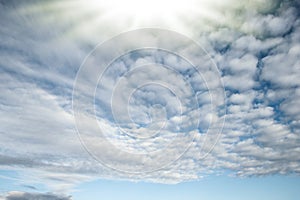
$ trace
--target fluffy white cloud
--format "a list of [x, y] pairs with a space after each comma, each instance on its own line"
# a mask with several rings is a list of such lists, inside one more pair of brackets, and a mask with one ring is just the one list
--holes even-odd
[[[105, 21], [95, 23], [105, 25], [96, 30], [87, 22], [79, 28], [80, 20], [75, 16], [82, 16], [87, 9], [70, 11], [66, 14], [45, 9], [41, 3], [17, 4], [13, 1], [6, 4], [0, 3], [0, 34], [1, 38], [0, 45], [0, 93], [0, 125], [0, 168], [20, 171], [20, 178], [29, 182], [46, 183], [52, 190], [62, 192], [81, 182], [98, 178], [140, 180], [169, 183], [199, 179], [205, 174], [228, 170], [240, 176], [253, 175], [300, 173], [299, 155], [300, 129], [299, 101], [300, 93], [300, 71], [299, 67], [300, 27], [299, 15], [293, 2], [275, 3], [271, 0], [264, 3], [257, 1], [243, 5], [234, 1], [228, 5], [218, 4], [225, 12], [214, 11], [224, 18], [220, 21], [206, 17], [198, 22], [193, 22], [190, 27], [183, 26], [183, 32], [192, 32], [196, 39], [204, 46], [219, 68], [225, 88], [226, 106], [222, 105], [222, 94], [213, 92], [221, 84], [211, 67], [209, 59], [198, 59], [197, 65], [202, 66], [200, 74], [181, 58], [163, 51], [146, 51], [132, 52], [119, 58], [103, 73], [101, 86], [96, 89], [95, 108], [98, 121], [93, 118], [94, 107], [82, 113], [91, 147], [98, 148], [103, 142], [103, 138], [93, 134], [95, 122], [105, 130], [104, 134], [114, 147], [128, 153], [117, 154], [108, 146], [103, 145], [101, 150], [107, 153], [105, 159], [117, 169], [125, 169], [131, 173], [120, 172], [96, 162], [82, 146], [77, 134], [72, 109], [72, 90], [76, 74], [84, 58], [96, 44], [125, 27], [116, 23], [116, 27], [109, 30]], [[187, 144], [191, 146], [176, 161], [158, 171], [147, 173], [132, 173], [134, 167], [153, 162], [154, 156], [146, 153], [164, 150], [156, 160], [155, 167], [170, 160], [170, 156], [185, 148]], [[90, 100], [90, 91], [94, 91], [91, 84], [98, 76], [92, 69], [85, 74], [84, 83], [78, 89], [82, 92], [78, 101]], [[187, 46], [181, 46], [170, 36], [167, 41], [172, 46], [181, 49], [181, 53], [194, 58], [203, 58], [202, 54]], [[21, 193], [10, 193], [5, 199], [49, 199], [49, 195]], [[136, 42], [148, 41], [161, 42], [153, 34], [146, 37], [134, 37], [122, 44], [114, 44], [113, 49]], [[172, 69], [158, 65], [140, 66], [154, 62], [171, 66]], [[120, 128], [134, 133], [133, 137], [119, 132]], [[102, 58], [109, 58], [110, 51], [105, 51]], [[183, 132], [179, 141], [171, 139]], [[50, 18], [55, 14], [60, 15], [60, 20]], [[104, 62], [96, 57], [91, 63]], [[156, 131], [163, 128], [159, 137], [155, 136]], [[71, 199], [68, 197], [52, 197], [56, 199]], [[143, 140], [144, 136], [154, 136], [148, 140]], [[199, 30], [204, 23], [207, 28]], [[70, 21], [66, 22], [66, 16], [70, 17]], [[222, 127], [222, 135], [217, 134]], [[221, 123], [226, 117], [226, 124]], [[195, 126], [199, 119], [199, 127]]]

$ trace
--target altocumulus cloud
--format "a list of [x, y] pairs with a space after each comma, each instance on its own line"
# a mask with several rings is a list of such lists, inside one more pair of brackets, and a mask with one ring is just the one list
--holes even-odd
[[[177, 25], [171, 25], [167, 27], [175, 30], [179, 23], [184, 32], [189, 34], [203, 45], [219, 68], [225, 89], [226, 108], [210, 111], [208, 94], [199, 83], [198, 77], [188, 70], [188, 66], [179, 60], [160, 54], [153, 58], [146, 53], [138, 59], [130, 55], [114, 63], [103, 78], [105, 85], [97, 90], [101, 96], [110, 95], [111, 87], [128, 70], [128, 66], [137, 65], [152, 61], [163, 62], [180, 68], [199, 91], [197, 97], [203, 112], [201, 124], [202, 129], [208, 128], [211, 118], [217, 121], [226, 117], [222, 134], [212, 151], [203, 160], [200, 153], [206, 146], [200, 144], [214, 142], [210, 138], [206, 138], [201, 134], [197, 134], [190, 148], [179, 160], [159, 171], [147, 174], [123, 174], [105, 167], [96, 162], [82, 147], [77, 137], [72, 111], [72, 95], [73, 83], [82, 60], [92, 49], [99, 42], [124, 29], [123, 24], [106, 30], [107, 24], [118, 24], [115, 19], [104, 18], [99, 21], [90, 16], [88, 7], [76, 6], [79, 1], [73, 3], [39, 3], [34, 1], [22, 2], [9, 1], [0, 3], [0, 83], [0, 125], [0, 164], [2, 169], [11, 169], [20, 171], [19, 179], [31, 183], [43, 183], [56, 191], [65, 191], [82, 182], [97, 178], [139, 180], [170, 183], [200, 179], [204, 174], [226, 171], [241, 176], [300, 173], [300, 68], [300, 35], [299, 4], [295, 1], [254, 1], [242, 4], [234, 0], [226, 4], [217, 4], [211, 15], [201, 17], [197, 12], [191, 14], [192, 18], [179, 20]], [[131, 102], [132, 118], [145, 125], [150, 119], [143, 111], [147, 109], [147, 103], [167, 105], [166, 110], [172, 118], [166, 125], [166, 138], [177, 129], [171, 125], [176, 121], [178, 102], [172, 94], [156, 88], [148, 87], [134, 94]], [[174, 73], [167, 76], [165, 72], [153, 70], [150, 74], [141, 70], [129, 79], [123, 79], [124, 87], [122, 93], [142, 79], [151, 79], [151, 76], [170, 82], [174, 82], [179, 86], [183, 85]], [[160, 137], [153, 143], [139, 146], [132, 138], [115, 135], [110, 139], [124, 149], [124, 141], [130, 151], [150, 151], [164, 145]], [[107, 98], [96, 99], [99, 121], [109, 132], [114, 132], [116, 128], [112, 122], [112, 115], [107, 111], [111, 105]], [[13, 192], [8, 194], [7, 199], [71, 199], [67, 197]], [[193, 122], [193, 107], [186, 106], [187, 113], [184, 117], [185, 131], [190, 131], [188, 122]], [[213, 85], [214, 81], [208, 70], [203, 76]], [[129, 160], [112, 154], [110, 159], [125, 162]], [[117, 105], [124, 105], [121, 92], [120, 94]], [[128, 129], [144, 128], [128, 124]], [[183, 98], [184, 105], [189, 105], [189, 98]], [[190, 91], [183, 91], [182, 96], [187, 97]], [[128, 167], [139, 161], [131, 160]], [[137, 28], [133, 25], [128, 24], [129, 28]], [[185, 146], [184, 141], [177, 146]], [[198, 56], [194, 51], [191, 56]], [[100, 16], [102, 11], [97, 11]], [[99, 24], [88, 24], [94, 22]], [[136, 40], [143, 38], [132, 38]]]

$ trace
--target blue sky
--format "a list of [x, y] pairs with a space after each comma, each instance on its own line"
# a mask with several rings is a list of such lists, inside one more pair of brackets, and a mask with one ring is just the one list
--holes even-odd
[[0, 1], [0, 200], [35, 199], [79, 200], [84, 199], [184, 199], [295, 199], [299, 196], [300, 150], [300, 41], [299, 2], [290, 0], [257, 0], [242, 2], [235, 0], [211, 0], [161, 1], [112, 0], [108, 2], [100, 0], [48, 1], [37, 2], [33, 0], [17, 1]]
[[145, 200], [156, 199], [189, 199], [193, 200], [200, 199], [205, 199], [218, 200], [225, 199], [237, 200], [242, 198], [246, 200], [257, 199], [272, 199], [276, 200], [285, 199], [297, 199], [299, 195], [299, 178], [294, 176], [277, 176], [245, 178], [238, 179], [233, 177], [215, 176], [211, 176], [198, 181], [182, 183], [175, 185], [171, 185], [148, 183], [136, 183], [124, 181], [107, 181], [101, 180], [89, 183], [83, 184], [78, 187], [80, 191], [72, 193], [75, 199], [82, 199], [87, 198], [92, 200], [96, 199], [100, 196], [106, 199], [128, 199], [136, 200], [141, 199]]

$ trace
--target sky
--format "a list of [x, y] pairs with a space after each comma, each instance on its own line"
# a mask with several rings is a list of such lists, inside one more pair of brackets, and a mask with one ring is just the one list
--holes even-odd
[[35, 0], [11, 1], [0, 0], [0, 185], [0, 200], [28, 200], [159, 199], [284, 199], [295, 200], [299, 197], [300, 173], [300, 40], [299, 0], [255, 0], [251, 1], [225, 0], [187, 0], [183, 1], [157, 0], [110, 0], [67, 0], [39, 1]]

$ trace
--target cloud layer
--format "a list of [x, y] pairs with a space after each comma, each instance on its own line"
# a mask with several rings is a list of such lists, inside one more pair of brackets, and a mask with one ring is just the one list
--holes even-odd
[[71, 200], [71, 197], [59, 196], [61, 195], [48, 194], [30, 193], [22, 192], [18, 192], [14, 191], [16, 192], [9, 192], [4, 198], [0, 197], [0, 199], [7, 200]]
[[[89, 7], [78, 8], [79, 3], [38, 3], [34, 1], [19, 3], [12, 1], [0, 4], [0, 83], [0, 125], [0, 168], [20, 171], [20, 180], [32, 180], [27, 184], [41, 182], [56, 191], [68, 190], [80, 182], [100, 178], [136, 180], [171, 183], [198, 179], [207, 174], [225, 172], [242, 176], [300, 173], [300, 80], [300, 25], [298, 3], [293, 1], [256, 1], [242, 5], [233, 0], [226, 4], [216, 4], [210, 15], [204, 15], [200, 12], [191, 13], [191, 19], [182, 18], [175, 24], [166, 26], [190, 35], [203, 46], [219, 68], [221, 79], [217, 80], [207, 60], [200, 59], [197, 65], [202, 66], [201, 76], [185, 60], [163, 51], [145, 51], [132, 52], [119, 58], [103, 73], [102, 82], [96, 89], [95, 107], [98, 123], [105, 128], [104, 134], [115, 147], [134, 154], [145, 153], [166, 149], [172, 153], [186, 146], [187, 142], [192, 141], [190, 148], [175, 162], [159, 171], [139, 174], [125, 173], [108, 168], [95, 161], [83, 147], [77, 135], [72, 108], [72, 98], [73, 84], [80, 66], [85, 57], [99, 42], [125, 29], [121, 22], [108, 16], [101, 18], [102, 12], [88, 15]], [[108, 153], [108, 160], [129, 170], [133, 166], [150, 161], [154, 158], [146, 155], [143, 161], [110, 153], [108, 149], [102, 149]], [[85, 92], [89, 91], [90, 77], [99, 76], [92, 70], [86, 72], [82, 89], [82, 102], [91, 98]], [[49, 199], [47, 195], [37, 196], [25, 193], [11, 193], [6, 199], [20, 199], [18, 195], [28, 199]], [[172, 148], [168, 148], [166, 141], [182, 131], [185, 137]], [[224, 83], [226, 104], [222, 105], [222, 97], [212, 90], [218, 88], [220, 80]], [[199, 59], [199, 52], [195, 52], [192, 48], [181, 46], [180, 52]], [[137, 37], [129, 39], [127, 43], [140, 42], [158, 39], [154, 35], [147, 37]], [[86, 110], [86, 128], [92, 121], [93, 110]], [[163, 127], [160, 136], [146, 141], [140, 138], [153, 136]], [[149, 63], [164, 64], [172, 67], [172, 69], [159, 65], [135, 68]], [[134, 137], [122, 134], [119, 128], [131, 133]], [[141, 85], [146, 80], [156, 82], [156, 84]], [[213, 131], [221, 127], [223, 131], [220, 136]], [[92, 135], [92, 142], [104, 139]], [[129, 28], [140, 27], [128, 21]], [[168, 152], [159, 159], [169, 159]], [[195, 135], [194, 140], [190, 140], [189, 135]], [[69, 197], [57, 197], [57, 199], [69, 199]], [[194, 126], [200, 118], [199, 126]], [[215, 145], [215, 137], [220, 137]], [[212, 97], [215, 103], [211, 107]], [[225, 124], [220, 123], [226, 118]]]

